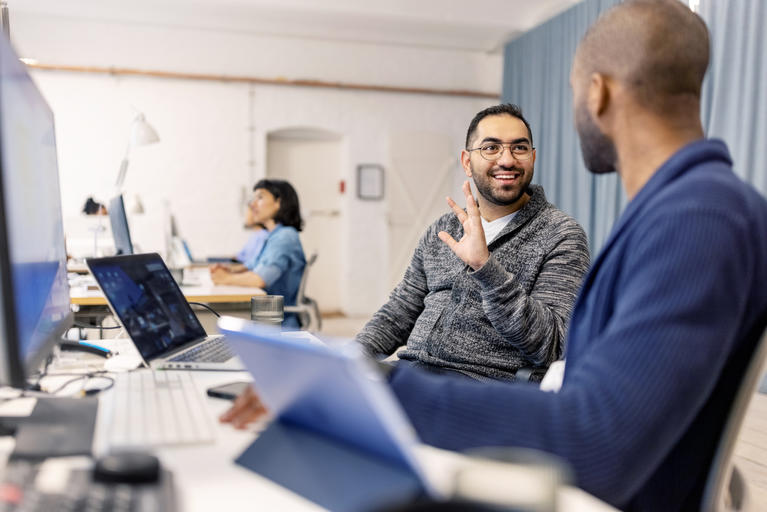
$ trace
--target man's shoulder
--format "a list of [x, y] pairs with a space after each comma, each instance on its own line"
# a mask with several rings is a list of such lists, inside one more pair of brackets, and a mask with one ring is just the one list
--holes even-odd
[[744, 219], [767, 216], [767, 199], [751, 185], [745, 182], [734, 173], [731, 165], [723, 162], [715, 161], [699, 164], [665, 184], [662, 190], [647, 200], [649, 210], [656, 214], [682, 210], [681, 209], [712, 212]]

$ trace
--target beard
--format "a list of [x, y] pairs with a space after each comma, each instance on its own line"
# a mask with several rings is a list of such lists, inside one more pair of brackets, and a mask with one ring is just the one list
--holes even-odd
[[477, 190], [488, 202], [502, 206], [507, 206], [515, 203], [527, 192], [533, 176], [533, 171], [528, 172], [523, 168], [514, 166], [503, 168], [505, 169], [521, 173], [517, 184], [506, 184], [493, 188], [493, 181], [495, 179], [490, 176], [497, 167], [492, 168], [484, 174], [475, 172], [472, 165], [472, 177]]
[[595, 174], [602, 174], [616, 172], [617, 168], [617, 154], [615, 146], [611, 140], [601, 132], [586, 109], [585, 104], [583, 103], [576, 107], [575, 116], [576, 130], [579, 136], [583, 159], [586, 167], [589, 171]]

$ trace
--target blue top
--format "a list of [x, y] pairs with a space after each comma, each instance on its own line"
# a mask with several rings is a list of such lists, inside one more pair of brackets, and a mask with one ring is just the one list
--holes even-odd
[[[245, 263], [247, 267], [262, 278], [266, 284], [265, 291], [271, 295], [283, 295], [285, 305], [295, 305], [299, 286], [306, 262], [298, 231], [294, 228], [278, 224], [268, 235], [261, 250], [256, 257]], [[284, 327], [298, 327], [298, 321], [295, 315], [285, 315]]]
[[537, 448], [559, 455], [572, 465], [578, 486], [623, 510], [677, 510], [698, 509], [707, 474], [737, 387], [767, 321], [767, 201], [733, 174], [727, 145], [717, 140], [700, 140], [686, 146], [664, 163], [628, 205], [586, 277], [572, 316], [567, 341], [567, 362], [562, 391], [548, 394], [532, 386], [502, 383], [483, 383], [426, 374], [410, 368], [398, 368], [391, 374], [391, 385], [424, 442], [448, 449], [509, 445]]
[[244, 263], [249, 262], [257, 257], [261, 251], [265, 242], [269, 235], [269, 231], [265, 229], [258, 229], [249, 237], [245, 245], [240, 252], [236, 255], [236, 259]]

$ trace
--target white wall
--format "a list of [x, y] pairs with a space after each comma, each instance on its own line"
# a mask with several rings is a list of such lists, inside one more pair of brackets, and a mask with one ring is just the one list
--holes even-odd
[[[134, 105], [160, 133], [161, 143], [132, 150], [125, 188], [129, 194], [139, 194], [148, 213], [130, 218], [135, 237], [144, 250], [162, 250], [162, 202], [168, 199], [181, 229], [196, 255], [234, 253], [248, 236], [240, 227], [244, 193], [266, 172], [266, 136], [272, 130], [298, 126], [315, 127], [341, 134], [345, 146], [341, 174], [348, 186], [342, 205], [342, 309], [349, 314], [371, 314], [385, 299], [391, 287], [388, 279], [391, 247], [415, 242], [390, 238], [388, 225], [397, 201], [366, 202], [355, 199], [355, 169], [359, 163], [380, 163], [390, 172], [407, 154], [407, 138], [413, 139], [412, 156], [422, 163], [417, 172], [442, 174], [445, 160], [459, 153], [470, 117], [494, 100], [470, 98], [244, 84], [240, 83], [34, 71], [33, 75], [56, 114], [64, 218], [75, 216], [90, 193], [107, 200], [125, 148]], [[32, 16], [21, 13], [12, 18], [12, 38], [19, 54], [46, 64], [125, 67], [182, 72], [296, 78], [446, 89], [500, 90], [501, 58], [496, 55], [433, 49], [311, 41], [228, 32], [203, 31]], [[431, 159], [424, 157], [418, 133], [440, 140]], [[453, 189], [456, 194], [462, 176], [456, 170]], [[396, 193], [396, 189], [387, 181], [387, 193]]]

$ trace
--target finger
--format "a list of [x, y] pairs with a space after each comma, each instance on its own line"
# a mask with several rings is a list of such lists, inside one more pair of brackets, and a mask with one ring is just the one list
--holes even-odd
[[479, 210], [472, 194], [471, 193], [471, 189], [468, 181], [465, 181], [463, 187], [465, 195], [466, 201], [466, 210], [469, 217], [479, 216]]
[[462, 189], [464, 193], [464, 195], [466, 199], [470, 198], [474, 199], [473, 198], [471, 191], [470, 182], [467, 180], [465, 180], [462, 186]]
[[465, 211], [456, 204], [450, 197], [446, 197], [447, 202], [449, 206], [452, 210], [460, 222], [462, 223], [466, 220], [467, 216]]
[[438, 236], [449, 248], [455, 252], [457, 247], [458, 243], [451, 235], [444, 231], [439, 231]]

